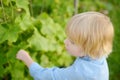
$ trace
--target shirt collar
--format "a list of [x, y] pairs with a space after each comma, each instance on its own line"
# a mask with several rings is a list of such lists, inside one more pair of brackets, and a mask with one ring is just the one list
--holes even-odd
[[86, 61], [95, 63], [99, 64], [103, 63], [106, 58], [104, 57], [103, 57], [99, 59], [92, 59], [92, 58], [88, 56], [83, 56], [85, 57], [78, 57], [78, 59]]

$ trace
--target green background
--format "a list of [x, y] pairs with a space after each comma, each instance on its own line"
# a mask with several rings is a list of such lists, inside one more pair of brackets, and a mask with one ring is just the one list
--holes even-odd
[[[27, 68], [23, 63], [16, 59], [16, 54], [19, 49], [24, 49], [28, 51], [34, 60], [40, 64], [44, 67], [52, 67], [54, 66], [65, 67], [69, 66], [73, 62], [75, 58], [70, 56], [66, 51], [64, 45], [64, 40], [66, 37], [64, 30], [67, 23], [69, 19], [70, 18], [74, 15], [75, 9], [74, 4], [74, 0], [0, 0], [0, 80], [33, 80], [31, 76], [30, 78], [29, 72]], [[108, 60], [108, 62], [110, 73], [110, 80], [120, 80], [119, 78], [120, 74], [120, 54], [119, 56], [120, 50], [120, 1], [118, 0], [78, 0], [77, 5], [78, 3], [78, 10], [77, 8], [78, 13], [84, 12], [87, 11], [97, 11], [105, 14], [108, 15], [113, 23], [115, 31], [115, 34], [113, 46], [113, 51], [107, 60]]]

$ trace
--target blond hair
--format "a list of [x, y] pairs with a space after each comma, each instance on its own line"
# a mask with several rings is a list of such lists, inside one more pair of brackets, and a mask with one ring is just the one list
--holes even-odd
[[92, 58], [100, 58], [106, 56], [106, 57], [111, 53], [112, 49], [112, 44], [113, 40], [114, 32], [113, 26], [109, 18], [110, 17], [108, 17], [101, 13], [97, 12], [83, 12], [85, 13], [77, 14], [71, 18], [66, 27], [66, 33], [69, 39], [75, 43], [77, 45], [82, 48], [82, 49], [85, 54], [86, 55], [90, 56]]

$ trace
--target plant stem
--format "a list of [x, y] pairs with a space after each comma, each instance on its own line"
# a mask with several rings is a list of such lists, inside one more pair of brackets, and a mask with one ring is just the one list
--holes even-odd
[[3, 4], [3, 1], [1, 0], [1, 4], [3, 12], [3, 18], [6, 23], [7, 21], [6, 16]]

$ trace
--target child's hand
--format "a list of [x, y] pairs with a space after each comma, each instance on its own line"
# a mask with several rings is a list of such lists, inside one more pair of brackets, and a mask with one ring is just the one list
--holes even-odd
[[16, 58], [24, 62], [25, 62], [25, 64], [29, 67], [33, 62], [33, 61], [29, 54], [27, 54], [29, 53], [24, 50], [19, 50], [16, 56]]
[[30, 57], [28, 53], [24, 50], [19, 50], [16, 56], [17, 59], [24, 61], [26, 59], [24, 58]]

